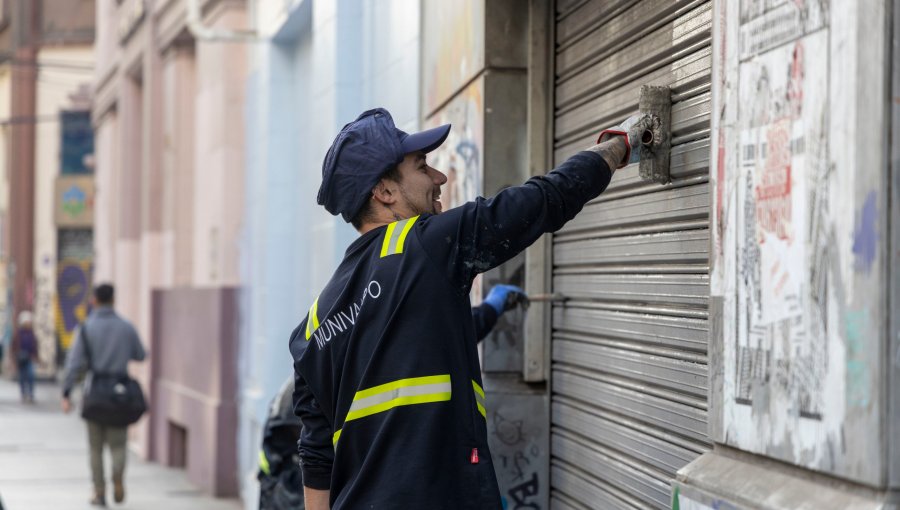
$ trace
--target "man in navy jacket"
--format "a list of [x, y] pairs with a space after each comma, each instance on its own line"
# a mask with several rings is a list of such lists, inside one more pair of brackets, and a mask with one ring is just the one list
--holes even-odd
[[504, 190], [489, 199], [479, 198], [442, 214], [440, 188], [447, 176], [427, 164], [426, 155], [445, 141], [450, 125], [408, 135], [395, 127], [388, 111], [374, 108], [343, 128], [326, 155], [318, 202], [333, 214], [340, 214], [361, 233], [290, 339], [295, 371], [294, 409], [303, 424], [299, 446], [307, 509], [346, 508], [501, 508], [500, 494], [487, 442], [486, 409], [469, 294], [474, 277], [512, 258], [544, 234], [558, 230], [607, 187], [613, 171], [629, 162], [631, 143], [649, 123], [646, 117], [629, 119], [617, 135], [571, 158], [552, 172]]

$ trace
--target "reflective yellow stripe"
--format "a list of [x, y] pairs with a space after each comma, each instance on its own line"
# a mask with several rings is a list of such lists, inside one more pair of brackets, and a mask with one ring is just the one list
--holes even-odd
[[337, 446], [336, 445], [336, 443], [337, 443], [342, 431], [342, 429], [340, 429], [334, 433], [333, 436], [333, 445]]
[[264, 451], [260, 449], [259, 454], [259, 466], [261, 471], [266, 475], [270, 475], [270, 466]]
[[314, 303], [311, 310], [311, 317], [313, 322], [314, 330], [319, 328], [319, 321], [317, 317], [317, 309], [318, 297], [314, 302]]
[[409, 232], [419, 216], [418, 216], [395, 222], [388, 225], [382, 245], [380, 256], [381, 257], [403, 253], [406, 239]]
[[485, 396], [483, 389], [481, 387], [476, 381], [472, 380], [472, 383], [474, 391], [483, 399]]
[[[421, 404], [447, 401], [451, 400], [451, 379], [449, 374], [411, 378], [398, 380], [356, 392], [353, 401], [343, 424], [351, 421], [387, 411], [399, 406]], [[335, 446], [341, 434], [341, 429], [333, 434], [333, 442]]]
[[440, 375], [403, 379], [384, 384], [356, 392], [354, 398], [354, 402], [374, 395], [388, 392], [399, 388], [424, 385], [446, 383], [450, 383], [450, 374], [445, 375]]
[[476, 405], [481, 415], [486, 418], [485, 395], [482, 387], [474, 380], [471, 380], [473, 388], [476, 395]]
[[418, 218], [418, 216], [409, 219], [406, 224], [401, 233], [397, 243], [396, 253], [399, 254], [403, 253], [404, 245], [407, 235]]
[[345, 422], [384, 412], [399, 406], [438, 402], [443, 401], [449, 401], [451, 397], [451, 391], [441, 392], [427, 394], [395, 397], [387, 401], [360, 410], [349, 414]]
[[396, 222], [395, 222], [388, 225], [382, 247], [380, 257], [384, 257], [388, 255], [388, 252], [392, 236], [396, 226]]
[[[318, 298], [317, 298], [311, 308], [309, 312], [309, 316], [307, 321], [305, 337], [308, 342], [311, 337], [312, 333], [319, 328], [319, 322], [317, 316], [317, 308]], [[310, 323], [312, 323], [312, 329], [310, 329]]]

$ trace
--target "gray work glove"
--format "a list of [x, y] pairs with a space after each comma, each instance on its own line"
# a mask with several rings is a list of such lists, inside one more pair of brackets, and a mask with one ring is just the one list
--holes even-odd
[[[623, 137], [626, 145], [626, 152], [624, 157], [616, 169], [622, 168], [631, 163], [639, 161], [642, 136], [646, 131], [651, 130], [654, 126], [654, 121], [652, 116], [648, 114], [638, 114], [628, 118], [617, 126], [602, 131], [597, 142], [598, 144], [618, 136]], [[645, 140], [647, 144], [653, 140]]]

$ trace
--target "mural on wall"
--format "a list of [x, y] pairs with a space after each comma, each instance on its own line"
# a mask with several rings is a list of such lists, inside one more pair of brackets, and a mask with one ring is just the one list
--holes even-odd
[[[442, 146], [428, 155], [428, 164], [447, 175], [448, 181], [442, 188], [441, 203], [445, 211], [474, 199], [482, 193], [483, 172], [482, 167], [483, 139], [483, 80], [476, 80], [450, 101], [450, 103], [426, 121], [426, 128], [451, 123], [452, 127], [447, 139]], [[480, 302], [481, 292], [481, 278], [477, 278], [473, 286], [473, 302]]]
[[871, 319], [865, 310], [854, 311], [852, 286], [846, 284], [854, 271], [869, 274], [876, 256], [877, 194], [870, 192], [858, 215], [856, 232], [852, 234], [852, 254], [841, 248], [850, 247], [851, 235], [841, 222], [854, 201], [853, 192], [842, 194], [829, 143], [833, 122], [832, 59], [828, 49], [833, 43], [828, 0], [719, 0], [717, 7], [724, 25], [716, 34], [717, 101], [714, 112], [714, 215], [711, 294], [722, 310], [714, 310], [723, 361], [713, 399], [721, 398], [721, 430], [713, 430], [716, 441], [822, 470], [835, 470], [848, 449], [844, 436], [844, 417], [859, 410], [871, 411], [873, 376], [860, 356]]
[[74, 339], [74, 332], [78, 325], [85, 320], [90, 309], [90, 300], [92, 264], [88, 261], [70, 260], [62, 260], [58, 266], [57, 289], [55, 309], [55, 327], [59, 334], [60, 345], [65, 351], [70, 348]]
[[422, 72], [423, 106], [426, 116], [438, 109], [465, 84], [484, 68], [485, 62], [484, 57], [485, 51], [484, 38], [482, 33], [485, 22], [484, 2], [422, 2], [422, 27], [440, 27], [440, 30], [423, 30], [423, 67]]
[[85, 320], [90, 310], [90, 301], [92, 286], [93, 258], [93, 234], [91, 229], [82, 228], [80, 229], [59, 229], [59, 240], [57, 269], [55, 285], [54, 322], [55, 333], [58, 335], [61, 352], [67, 351], [73, 345], [75, 328]]
[[444, 144], [428, 155], [429, 165], [447, 174], [448, 182], [442, 189], [442, 202], [445, 210], [462, 204], [480, 195], [482, 190], [483, 100], [483, 80], [478, 80], [466, 88], [445, 107], [428, 119], [426, 129], [445, 124], [452, 124], [452, 128]]

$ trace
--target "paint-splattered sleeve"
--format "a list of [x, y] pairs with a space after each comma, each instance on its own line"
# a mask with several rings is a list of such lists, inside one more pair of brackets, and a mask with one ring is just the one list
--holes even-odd
[[416, 232], [432, 260], [445, 267], [447, 274], [463, 294], [467, 294], [475, 276], [501, 264], [525, 249], [545, 233], [558, 230], [581, 210], [587, 202], [602, 193], [610, 182], [612, 172], [603, 158], [598, 154], [584, 151], [575, 155], [546, 175], [532, 178], [522, 185], [505, 189], [489, 199], [479, 198], [439, 215], [429, 216], [416, 223]]

